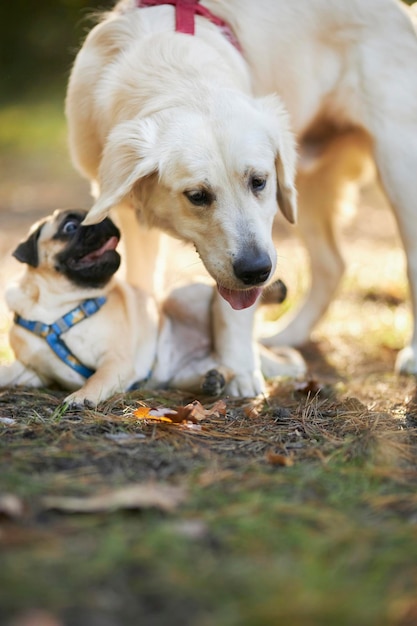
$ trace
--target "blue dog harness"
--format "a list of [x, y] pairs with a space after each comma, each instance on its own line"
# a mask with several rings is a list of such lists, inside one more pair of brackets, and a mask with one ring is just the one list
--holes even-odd
[[18, 325], [46, 340], [49, 346], [58, 357], [62, 361], [79, 374], [85, 378], [91, 377], [95, 371], [84, 365], [70, 350], [60, 335], [66, 332], [75, 325], [98, 312], [107, 300], [106, 296], [93, 299], [88, 299], [51, 324], [47, 324], [37, 321], [31, 321], [23, 318], [16, 313], [14, 317], [14, 322]]

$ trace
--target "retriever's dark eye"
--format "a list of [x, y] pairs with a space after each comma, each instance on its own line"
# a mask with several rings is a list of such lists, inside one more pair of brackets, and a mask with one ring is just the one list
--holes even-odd
[[212, 197], [210, 193], [205, 190], [201, 189], [199, 190], [185, 191], [184, 194], [191, 203], [196, 206], [204, 206], [209, 205], [212, 201]]
[[261, 191], [265, 188], [266, 184], [267, 181], [265, 177], [259, 176], [252, 176], [250, 179], [250, 186], [252, 190], [252, 191], [256, 193]]
[[63, 234], [68, 235], [72, 234], [77, 230], [79, 226], [79, 222], [72, 219], [70, 219], [64, 223], [61, 230]]

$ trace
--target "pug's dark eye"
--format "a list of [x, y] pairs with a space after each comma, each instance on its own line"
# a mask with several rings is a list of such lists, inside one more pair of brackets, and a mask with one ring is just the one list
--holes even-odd
[[184, 194], [191, 203], [196, 206], [206, 206], [210, 204], [213, 200], [212, 194], [205, 190], [201, 189], [199, 190], [185, 191]]
[[251, 190], [255, 193], [257, 193], [261, 191], [265, 188], [267, 182], [266, 177], [258, 176], [252, 176], [250, 179], [250, 186]]
[[72, 234], [77, 230], [79, 226], [79, 222], [78, 222], [74, 220], [67, 220], [69, 221], [65, 222], [62, 228], [62, 233], [67, 235]]

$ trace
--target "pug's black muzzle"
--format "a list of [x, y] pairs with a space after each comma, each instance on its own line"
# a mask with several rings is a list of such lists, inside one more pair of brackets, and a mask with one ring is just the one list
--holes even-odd
[[97, 224], [88, 226], [80, 225], [70, 236], [57, 233], [57, 238], [68, 240], [67, 246], [55, 257], [55, 269], [63, 274], [75, 285], [88, 288], [99, 288], [105, 285], [119, 268], [121, 259], [116, 247], [120, 239], [120, 231], [110, 219], [108, 218]]

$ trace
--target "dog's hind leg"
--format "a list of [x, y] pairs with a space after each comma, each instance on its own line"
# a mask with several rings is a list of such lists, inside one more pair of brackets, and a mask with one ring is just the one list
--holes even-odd
[[391, 131], [387, 133], [387, 129], [375, 140], [375, 157], [381, 181], [396, 216], [398, 226], [407, 259], [407, 270], [413, 314], [413, 330], [410, 344], [397, 355], [396, 370], [401, 373], [412, 374], [417, 374], [417, 111], [415, 103], [417, 102], [417, 77], [415, 77], [416, 91], [408, 116], [413, 108], [415, 119], [413, 123], [407, 120], [407, 114], [401, 115], [395, 120], [391, 120]]
[[407, 260], [407, 268], [411, 300], [414, 318], [411, 343], [398, 354], [396, 368], [400, 373], [417, 374], [417, 74], [416, 70], [417, 56], [417, 35], [404, 15], [397, 16], [395, 28], [391, 28], [391, 20], [388, 21], [384, 38], [377, 41], [373, 52], [364, 68], [364, 76], [363, 81], [367, 88], [365, 95], [367, 107], [365, 120], [373, 140], [375, 160], [382, 185], [396, 217]]
[[410, 344], [397, 355], [396, 370], [401, 373], [412, 374], [417, 374], [417, 110], [416, 106], [417, 98], [417, 77], [414, 72], [415, 91], [407, 111], [402, 110], [398, 115], [390, 115], [390, 121], [384, 123], [384, 129], [375, 140], [375, 158], [382, 184], [396, 216], [398, 226], [407, 259], [407, 270], [413, 314], [413, 330]]
[[[400, 118], [394, 126], [391, 138], [383, 137], [378, 139], [375, 146], [375, 155], [379, 170], [381, 181], [395, 213], [407, 260], [407, 270], [413, 314], [413, 330], [410, 344], [397, 355], [396, 370], [401, 373], [410, 374], [417, 374], [417, 113], [414, 125], [401, 124]], [[415, 107], [417, 100], [417, 88], [416, 95], [411, 107]]]
[[299, 173], [297, 182], [299, 197], [299, 230], [308, 252], [310, 263], [311, 280], [309, 289], [298, 309], [286, 315], [280, 320], [277, 332], [271, 336], [261, 338], [261, 342], [269, 347], [278, 346], [300, 346], [308, 340], [314, 327], [324, 314], [338, 286], [344, 271], [344, 262], [339, 249], [335, 231], [335, 220], [337, 213], [346, 203], [351, 204], [356, 202], [357, 185], [372, 172], [369, 157], [369, 141], [362, 131], [353, 130], [334, 137], [320, 148], [322, 153], [303, 168]]

